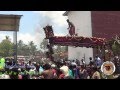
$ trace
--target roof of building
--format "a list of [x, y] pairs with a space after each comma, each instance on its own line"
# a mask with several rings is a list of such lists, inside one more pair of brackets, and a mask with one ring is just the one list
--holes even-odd
[[67, 11], [62, 15], [64, 16], [68, 16], [68, 13], [71, 11]]

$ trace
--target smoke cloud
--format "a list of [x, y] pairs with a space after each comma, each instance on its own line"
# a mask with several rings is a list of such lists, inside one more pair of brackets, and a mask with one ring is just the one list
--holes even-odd
[[52, 25], [54, 33], [56, 36], [63, 36], [67, 34], [67, 24], [66, 20], [67, 18], [63, 16], [64, 11], [33, 11], [36, 13], [40, 16], [39, 18], [39, 22], [36, 28], [34, 33], [35, 35], [35, 41], [38, 42], [39, 45], [45, 37], [45, 34], [43, 28], [44, 27], [47, 25]]

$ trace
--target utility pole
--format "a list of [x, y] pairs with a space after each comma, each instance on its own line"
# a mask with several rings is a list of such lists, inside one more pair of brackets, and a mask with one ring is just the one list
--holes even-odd
[[13, 41], [14, 39], [13, 43], [14, 41], [14, 59], [17, 63], [17, 31], [14, 31], [13, 34]]

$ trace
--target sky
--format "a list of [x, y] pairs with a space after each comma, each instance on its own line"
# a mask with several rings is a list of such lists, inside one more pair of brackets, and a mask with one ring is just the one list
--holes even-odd
[[[47, 25], [52, 25], [53, 27], [53, 29], [55, 36], [62, 36], [67, 35], [68, 31], [67, 30], [67, 26], [68, 28], [66, 20], [68, 18], [65, 16], [63, 16], [63, 13], [66, 11], [0, 11], [0, 14], [9, 14], [20, 15], [24, 15], [21, 17], [19, 30], [18, 35], [18, 40], [17, 38], [18, 42], [20, 40], [24, 40], [22, 41], [26, 44], [31, 41], [32, 41], [37, 45], [39, 46], [40, 42], [45, 38], [45, 33], [44, 35], [43, 27], [45, 27]], [[0, 37], [0, 42], [4, 39], [6, 35], [10, 37], [11, 41], [13, 41], [13, 32], [4, 31], [6, 32], [1, 31], [0, 33], [1, 39]]]

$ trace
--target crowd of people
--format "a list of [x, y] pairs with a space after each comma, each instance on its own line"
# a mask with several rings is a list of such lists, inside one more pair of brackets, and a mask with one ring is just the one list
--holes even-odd
[[11, 61], [6, 60], [4, 69], [0, 70], [0, 79], [112, 79], [119, 78], [120, 68], [118, 63], [119, 59], [115, 59], [117, 60], [117, 64], [115, 64], [117, 68], [114, 74], [109, 76], [105, 75], [102, 73], [100, 68], [103, 62], [102, 61], [99, 57], [96, 57], [96, 58], [94, 61], [90, 56], [89, 60], [89, 64], [86, 65], [84, 61], [85, 60], [80, 60], [82, 61], [82, 65], [81, 65], [79, 60], [68, 60], [58, 61], [55, 63], [38, 63], [30, 61], [28, 63], [22, 62], [21, 64]]

